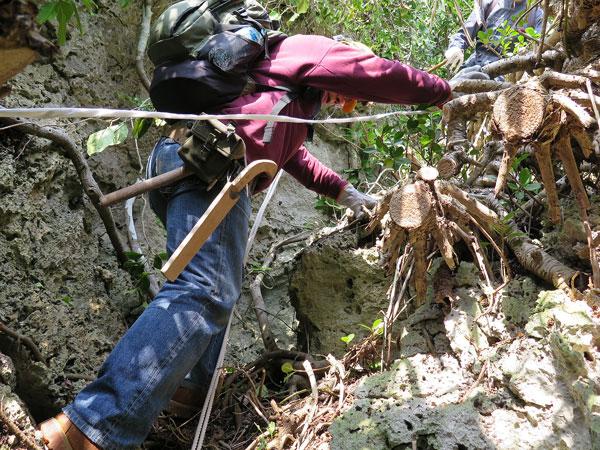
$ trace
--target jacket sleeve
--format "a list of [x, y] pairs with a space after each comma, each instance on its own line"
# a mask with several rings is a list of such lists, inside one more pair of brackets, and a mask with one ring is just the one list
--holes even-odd
[[[436, 75], [430, 74], [398, 61], [386, 59], [321, 36], [288, 37], [297, 50], [295, 61], [303, 61], [302, 46], [315, 49], [313, 54], [314, 58], [306, 58], [307, 63], [293, 66], [295, 70], [290, 75], [292, 84], [307, 85], [323, 90], [329, 90], [356, 100], [388, 104], [414, 105], [423, 104], [435, 105], [443, 103], [450, 97], [451, 89], [447, 82]], [[290, 60], [290, 65], [295, 64]]]
[[311, 154], [303, 145], [298, 150], [286, 163], [282, 168], [306, 187], [318, 193], [333, 199], [337, 199], [342, 191], [348, 183], [332, 170], [325, 166]]

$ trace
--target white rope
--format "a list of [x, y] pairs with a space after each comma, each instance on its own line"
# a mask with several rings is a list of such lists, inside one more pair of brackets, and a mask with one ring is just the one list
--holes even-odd
[[234, 305], [226, 327], [220, 351], [215, 368], [203, 406], [199, 422], [197, 426], [191, 450], [198, 450], [202, 449], [203, 443], [211, 412], [213, 403], [215, 397], [219, 379], [221, 375], [221, 368], [223, 364], [229, 334], [235, 305]]
[[266, 209], [274, 193], [283, 172], [284, 171], [280, 170], [275, 177], [270, 186], [256, 216], [255, 221], [249, 235], [243, 261], [245, 266], [246, 265], [249, 253], [254, 242], [255, 237], [261, 222]]
[[45, 119], [54, 118], [144, 118], [190, 120], [206, 120], [210, 119], [225, 120], [259, 120], [281, 122], [313, 124], [322, 123], [346, 123], [378, 120], [397, 115], [411, 115], [430, 114], [440, 111], [436, 109], [415, 111], [397, 111], [372, 115], [341, 118], [317, 119], [303, 119], [287, 116], [263, 114], [181, 114], [162, 112], [98, 108], [0, 108], [0, 117]]

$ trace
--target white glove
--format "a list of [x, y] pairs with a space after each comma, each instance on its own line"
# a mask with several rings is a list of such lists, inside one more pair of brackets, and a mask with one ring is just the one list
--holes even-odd
[[377, 203], [375, 199], [368, 195], [356, 190], [352, 184], [348, 184], [338, 198], [337, 203], [338, 203], [351, 209], [356, 219], [361, 219], [365, 214], [361, 207], [363, 205], [369, 209], [375, 207]]
[[445, 57], [447, 60], [446, 66], [448, 67], [449, 72], [453, 72], [455, 73], [462, 64], [464, 60], [464, 51], [457, 47], [450, 47], [445, 53]]

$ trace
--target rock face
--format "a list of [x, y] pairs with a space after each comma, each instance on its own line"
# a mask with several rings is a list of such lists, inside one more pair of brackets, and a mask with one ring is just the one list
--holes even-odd
[[[340, 338], [353, 334], [359, 337], [367, 334], [367, 330], [362, 325], [370, 327], [378, 317], [380, 311], [387, 309], [386, 293], [391, 283], [391, 278], [386, 278], [378, 263], [378, 256], [375, 249], [356, 249], [357, 242], [355, 233], [349, 231], [314, 241], [302, 254], [298, 268], [294, 273], [290, 285], [291, 293], [298, 315], [301, 333], [308, 340], [311, 352], [343, 355], [347, 345]], [[301, 336], [300, 345], [304, 344]]]
[[[366, 378], [355, 392], [357, 400], [351, 409], [335, 420], [330, 429], [332, 449], [373, 449], [408, 448], [416, 443], [418, 448], [435, 449], [473, 448], [503, 450], [530, 449], [600, 449], [599, 420], [600, 367], [598, 363], [599, 323], [597, 316], [584, 301], [572, 301], [561, 291], [543, 291], [527, 279], [513, 281], [503, 290], [499, 313], [483, 316], [477, 300], [482, 293], [472, 280], [477, 280], [475, 268], [462, 262], [456, 282], [464, 285], [455, 289], [455, 309], [442, 319], [451, 351], [435, 345], [435, 355], [422, 352], [397, 360], [391, 370]], [[429, 306], [425, 305], [413, 315], [423, 314]]]

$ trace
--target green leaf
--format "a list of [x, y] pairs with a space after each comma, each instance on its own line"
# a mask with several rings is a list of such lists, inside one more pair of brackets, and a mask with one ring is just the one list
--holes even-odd
[[127, 257], [128, 258], [134, 260], [138, 260], [143, 257], [143, 254], [137, 252], [131, 251], [126, 251], [125, 254]]
[[355, 334], [352, 333], [347, 336], [341, 337], [341, 340], [347, 344], [348, 344], [354, 339], [355, 335]]
[[521, 186], [525, 186], [530, 183], [531, 175], [529, 169], [525, 168], [520, 171], [519, 176], [519, 181]]
[[91, 157], [93, 154], [101, 152], [109, 146], [122, 143], [127, 137], [128, 133], [128, 129], [125, 123], [111, 126], [103, 130], [101, 130], [90, 135], [87, 142], [87, 152]]
[[69, 21], [73, 14], [74, 8], [72, 4], [66, 1], [61, 0], [57, 5], [57, 19], [59, 27], [58, 28], [58, 44], [61, 45], [66, 42], [66, 28]]
[[282, 372], [287, 373], [295, 372], [294, 371], [292, 364], [288, 362], [285, 362], [281, 367]]
[[297, 6], [297, 8], [296, 10], [298, 14], [304, 14], [308, 11], [309, 5], [309, 0], [300, 0]]
[[539, 183], [531, 183], [524, 187], [528, 191], [536, 191], [540, 189], [541, 188], [541, 184]]
[[43, 5], [40, 9], [37, 16], [37, 20], [40, 25], [47, 21], [56, 18], [58, 13], [58, 6], [57, 2], [48, 2]]
[[153, 123], [153, 119], [149, 118], [137, 118], [134, 123], [132, 134], [133, 139], [139, 139], [144, 136], [144, 135], [148, 130]]

